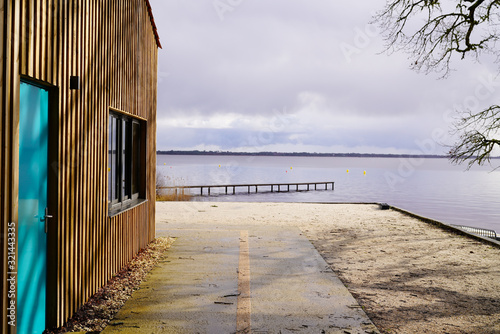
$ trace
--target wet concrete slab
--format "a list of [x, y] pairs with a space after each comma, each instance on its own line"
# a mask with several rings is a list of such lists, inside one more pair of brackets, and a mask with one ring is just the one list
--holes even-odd
[[[168, 229], [157, 231], [157, 235], [173, 236], [178, 238], [168, 252], [168, 256], [150, 274], [147, 280], [125, 305], [103, 333], [304, 333], [379, 333], [375, 327], [352, 296], [309, 241], [297, 229], [271, 226], [255, 226], [242, 224], [238, 226], [212, 226], [208, 224], [169, 224]], [[241, 280], [249, 279], [249, 295], [245, 296]], [[246, 305], [249, 315], [241, 309]], [[247, 256], [248, 262], [242, 261]]]

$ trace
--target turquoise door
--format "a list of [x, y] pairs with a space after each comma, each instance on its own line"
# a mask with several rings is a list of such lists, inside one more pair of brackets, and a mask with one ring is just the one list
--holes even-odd
[[47, 200], [47, 180], [48, 140], [48, 91], [42, 88], [22, 82], [20, 91], [19, 150], [19, 166], [18, 249], [18, 281], [17, 308], [18, 312], [17, 333], [21, 334], [30, 333], [42, 333], [45, 328], [46, 288], [46, 263], [47, 241], [45, 227]]

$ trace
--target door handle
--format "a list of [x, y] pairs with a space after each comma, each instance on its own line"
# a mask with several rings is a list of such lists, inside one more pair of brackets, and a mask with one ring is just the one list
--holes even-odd
[[45, 214], [43, 218], [42, 219], [42, 220], [45, 224], [44, 230], [45, 228], [45, 233], [48, 233], [48, 220], [49, 218], [53, 218], [53, 216], [51, 215], [49, 215], [48, 211], [48, 207], [46, 207], [45, 210]]

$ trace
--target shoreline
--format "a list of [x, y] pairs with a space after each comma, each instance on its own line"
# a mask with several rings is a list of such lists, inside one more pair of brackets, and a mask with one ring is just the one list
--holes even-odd
[[[444, 155], [420, 154], [388, 154], [366, 153], [320, 153], [298, 152], [241, 152], [219, 151], [182, 151], [178, 150], [162, 151], [161, 150], [156, 152], [157, 155], [164, 155], [207, 156], [263, 156], [270, 157], [268, 156], [287, 157], [337, 157], [360, 158], [416, 158], [439, 159], [450, 159], [450, 156]], [[500, 159], [500, 157], [492, 157], [492, 159]]]
[[[403, 209], [393, 206], [388, 206], [393, 210], [397, 211], [409, 217], [417, 219], [421, 221], [435, 226], [447, 231], [468, 237], [493, 246], [499, 248], [500, 248], [500, 242], [498, 239], [494, 239], [469, 232], [456, 226], [449, 224], [447, 224], [437, 220], [419, 215], [407, 210]], [[481, 227], [477, 229], [482, 229]]]

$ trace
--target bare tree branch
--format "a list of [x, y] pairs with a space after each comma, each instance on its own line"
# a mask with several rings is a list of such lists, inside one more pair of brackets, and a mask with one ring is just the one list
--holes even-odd
[[[384, 9], [375, 16], [375, 20], [383, 30], [386, 43], [386, 51], [392, 52], [402, 50], [409, 53], [414, 60], [411, 67], [418, 71], [443, 73], [443, 77], [449, 76], [451, 59], [454, 54], [460, 55], [463, 59], [469, 53], [476, 59], [479, 55], [479, 51], [490, 52], [500, 56], [499, 50], [495, 49], [495, 42], [499, 39], [498, 28], [500, 24], [500, 18], [496, 10], [500, 5], [500, 0], [459, 0], [454, 10], [444, 12], [441, 4], [447, 1], [431, 0], [412, 1], [408, 0], [394, 0], [388, 1]], [[450, 0], [445, 4], [449, 5], [455, 3]], [[423, 18], [424, 24], [420, 23]]]
[[486, 162], [490, 162], [491, 154], [497, 145], [500, 146], [500, 140], [495, 137], [500, 135], [499, 131], [500, 127], [500, 106], [495, 105], [478, 113], [467, 112], [455, 125], [455, 132], [460, 134], [459, 141], [451, 148], [450, 152], [451, 161], [455, 163], [462, 163], [467, 161], [469, 170], [475, 163], [481, 165]]
[[[416, 71], [433, 72], [443, 73], [441, 77], [447, 77], [451, 71], [450, 66], [453, 56], [457, 55], [462, 59], [469, 55], [478, 60], [481, 52], [491, 53], [500, 61], [500, 49], [495, 46], [500, 36], [500, 0], [387, 0], [386, 7], [375, 16], [375, 20], [379, 25], [384, 33], [387, 52], [404, 51], [408, 53], [413, 60], [410, 67]], [[490, 161], [491, 155], [496, 147], [500, 147], [500, 106], [494, 105], [478, 113], [465, 112], [460, 121], [454, 125], [454, 131], [460, 138], [450, 150], [451, 160], [456, 163], [468, 162], [468, 169], [475, 163], [482, 164]]]

